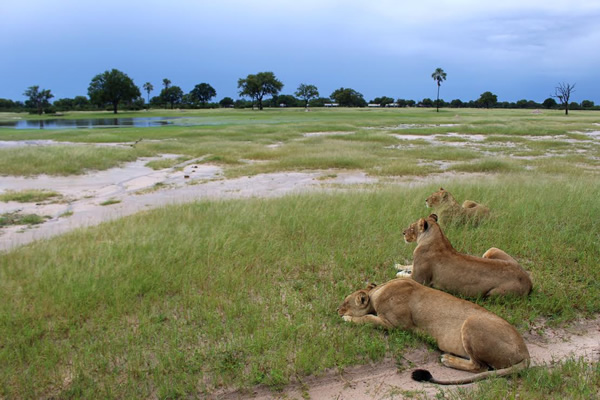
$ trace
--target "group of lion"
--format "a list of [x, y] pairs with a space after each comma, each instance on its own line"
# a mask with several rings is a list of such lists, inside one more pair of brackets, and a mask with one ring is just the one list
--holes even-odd
[[[388, 329], [395, 328], [423, 332], [434, 338], [443, 354], [441, 360], [442, 364], [448, 367], [478, 373], [464, 379], [450, 380], [437, 380], [426, 370], [414, 370], [412, 376], [414, 380], [443, 384], [460, 384], [473, 382], [492, 375], [501, 376], [523, 369], [529, 365], [530, 356], [522, 337], [515, 328], [502, 318], [473, 303], [453, 296], [452, 294], [468, 297], [500, 296], [510, 294], [527, 297], [533, 287], [529, 275], [514, 258], [498, 248], [489, 248], [481, 258], [460, 253], [454, 249], [438, 224], [438, 215], [432, 214], [411, 224], [403, 233], [406, 243], [416, 242], [412, 265], [398, 267], [397, 278], [380, 285], [370, 284], [366, 289], [357, 291], [346, 297], [338, 311], [345, 321], [357, 323], [369, 323]], [[441, 188], [425, 200], [428, 207], [435, 207], [443, 222], [456, 218], [480, 218], [490, 213], [488, 208], [475, 202], [465, 201], [461, 207], [450, 193]]]

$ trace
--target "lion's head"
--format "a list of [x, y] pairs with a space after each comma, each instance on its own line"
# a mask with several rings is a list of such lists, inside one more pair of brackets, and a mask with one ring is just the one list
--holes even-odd
[[453, 199], [451, 194], [447, 191], [440, 187], [439, 191], [435, 192], [429, 196], [426, 200], [426, 207], [430, 208], [445, 204], [449, 202]]
[[343, 317], [344, 316], [360, 317], [369, 314], [373, 311], [373, 308], [370, 300], [369, 293], [377, 285], [372, 283], [368, 285], [366, 289], [359, 290], [347, 296], [344, 301], [337, 310], [338, 314]]
[[403, 232], [404, 239], [406, 243], [416, 242], [420, 234], [424, 232], [428, 229], [431, 222], [437, 222], [439, 217], [435, 214], [431, 214], [426, 218], [422, 218], [413, 223], [406, 229]]

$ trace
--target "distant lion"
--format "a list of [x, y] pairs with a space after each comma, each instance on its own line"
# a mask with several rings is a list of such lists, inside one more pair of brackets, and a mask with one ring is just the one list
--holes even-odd
[[461, 206], [449, 192], [440, 187], [439, 191], [432, 193], [426, 200], [426, 207], [431, 208], [435, 208], [436, 212], [444, 223], [451, 221], [465, 221], [470, 220], [476, 222], [483, 217], [489, 215], [489, 208], [474, 201], [469, 200], [465, 200]]
[[[372, 284], [365, 289], [357, 291], [346, 297], [337, 312], [346, 322], [361, 323], [369, 323], [387, 329], [397, 328], [425, 333], [434, 338], [440, 350], [444, 352], [440, 361], [447, 367], [479, 373], [463, 379], [451, 380], [437, 380], [426, 370], [415, 370], [412, 375], [413, 379], [440, 384], [462, 384], [474, 382], [492, 376], [503, 376], [528, 367], [530, 358], [528, 350], [521, 336], [515, 328], [503, 319], [480, 306], [445, 293], [422, 285], [408, 278], [391, 280], [380, 286]], [[489, 367], [496, 371], [488, 371]]]
[[414, 280], [422, 284], [453, 293], [469, 297], [502, 295], [511, 294], [522, 296], [528, 295], [532, 288], [532, 283], [528, 273], [523, 269], [515, 259], [503, 251], [493, 247], [489, 249], [480, 257], [460, 253], [453, 248], [450, 242], [445, 236], [437, 222], [437, 215], [432, 213], [429, 217], [420, 219], [409, 226], [403, 233], [405, 242], [417, 242], [417, 246], [414, 251], [412, 268], [408, 266], [402, 267], [404, 271], [399, 272], [397, 276], [405, 276], [409, 274]]

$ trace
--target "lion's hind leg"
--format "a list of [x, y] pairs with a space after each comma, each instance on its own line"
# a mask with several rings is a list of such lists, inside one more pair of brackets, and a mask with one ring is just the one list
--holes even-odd
[[462, 204], [462, 208], [466, 209], [471, 208], [473, 208], [478, 206], [480, 205], [476, 202], [469, 200], [465, 200]]
[[488, 370], [484, 365], [472, 359], [466, 359], [446, 353], [442, 355], [441, 360], [442, 364], [447, 367], [466, 371], [473, 372], [480, 372]]
[[499, 259], [511, 262], [517, 263], [517, 262], [513, 257], [509, 255], [505, 252], [504, 251], [494, 247], [492, 247], [485, 252], [482, 257], [484, 258], [493, 259]]

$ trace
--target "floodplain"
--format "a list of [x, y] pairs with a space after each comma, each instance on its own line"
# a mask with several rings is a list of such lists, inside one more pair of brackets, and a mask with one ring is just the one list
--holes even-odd
[[[382, 283], [394, 277], [394, 263], [409, 264], [414, 246], [403, 243], [402, 232], [411, 222], [430, 213], [423, 200], [442, 185], [459, 200], [472, 199], [490, 207], [490, 217], [477, 224], [452, 224], [442, 227], [456, 249], [477, 256], [494, 246], [512, 254], [531, 274], [535, 288], [528, 298], [472, 299], [515, 325], [521, 333], [558, 328], [584, 319], [597, 320], [600, 313], [600, 223], [597, 216], [600, 212], [600, 112], [575, 110], [568, 115], [552, 110], [395, 109], [266, 109], [261, 112], [248, 110], [159, 111], [123, 113], [123, 117], [168, 117], [201, 122], [163, 126], [75, 129], [0, 129], [0, 209], [11, 213], [52, 205], [55, 214], [38, 224], [0, 227], [0, 236], [22, 235], [73, 219], [95, 205], [103, 215], [136, 202], [128, 216], [100, 219], [92, 226], [74, 225], [61, 234], [5, 249], [0, 255], [0, 366], [0, 398], [139, 398], [218, 397], [237, 390], [239, 396], [251, 395], [255, 385], [267, 387], [275, 396], [292, 383], [359, 365], [393, 359], [401, 370], [406, 367], [404, 355], [416, 348], [435, 349], [427, 338], [400, 331], [387, 332], [370, 327], [345, 324], [335, 310], [346, 295], [370, 282]], [[597, 353], [590, 361], [569, 360], [556, 366], [537, 365], [521, 378], [490, 381], [487, 395], [511, 392], [532, 399], [542, 389], [539, 382], [549, 382], [554, 390], [547, 396], [592, 398], [600, 389], [600, 367]], [[133, 164], [151, 178], [127, 190], [106, 190], [111, 182], [79, 192], [67, 186], [43, 187], [61, 179], [93, 183], [92, 176], [125, 174]], [[265, 181], [285, 178], [304, 173], [302, 183], [274, 193]], [[72, 113], [59, 118], [72, 119], [107, 117], [104, 113]], [[557, 383], [552, 368], [569, 371], [571, 379]], [[418, 398], [427, 394], [396, 388], [398, 394]], [[0, 114], [0, 121], [23, 117], [18, 114]], [[194, 179], [192, 168], [212, 171]], [[142, 206], [159, 193], [165, 201]], [[185, 202], [174, 201], [185, 192]], [[201, 193], [211, 188], [210, 199]]]

